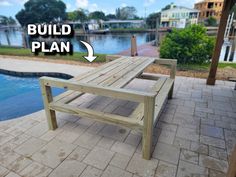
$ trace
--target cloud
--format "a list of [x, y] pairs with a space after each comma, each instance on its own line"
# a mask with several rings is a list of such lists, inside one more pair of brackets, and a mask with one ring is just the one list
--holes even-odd
[[76, 0], [76, 6], [79, 8], [86, 8], [87, 10], [89, 3], [89, 1], [87, 0]]
[[13, 1], [19, 4], [23, 4], [29, 0], [11, 0], [9, 1]]
[[122, 3], [121, 6], [122, 7], [127, 7], [127, 4], [126, 3]]
[[156, 0], [144, 0], [144, 6], [146, 7], [152, 5], [154, 3], [155, 3]]
[[95, 3], [90, 3], [89, 0], [76, 0], [76, 7], [79, 8], [85, 9], [89, 11], [90, 12], [98, 11], [99, 9], [98, 5]]
[[204, 0], [184, 0], [178, 1], [180, 0], [175, 0], [174, 3], [181, 6], [186, 6], [192, 8], [193, 8], [195, 3], [202, 1]]
[[2, 0], [4, 1], [0, 1], [0, 6], [12, 6], [13, 4], [6, 0]]
[[67, 10], [71, 10], [72, 6], [70, 3], [66, 3], [66, 6]]
[[88, 9], [91, 13], [92, 12], [100, 10], [98, 9], [98, 5], [95, 3], [91, 4], [88, 5]]
[[22, 5], [29, 0], [0, 0], [0, 6], [13, 6], [14, 4], [18, 4]]
[[117, 12], [113, 9], [104, 9], [102, 10], [106, 15], [109, 14], [115, 14]]

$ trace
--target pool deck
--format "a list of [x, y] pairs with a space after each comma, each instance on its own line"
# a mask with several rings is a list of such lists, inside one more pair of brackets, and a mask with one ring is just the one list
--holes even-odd
[[31, 73], [50, 73], [48, 72], [55, 73], [63, 73], [68, 74], [72, 76], [76, 76], [84, 73], [94, 68], [91, 67], [75, 65], [69, 65], [54, 63], [39, 61], [28, 60], [18, 59], [15, 57], [1, 57], [0, 55], [0, 69], [11, 71]]
[[[223, 81], [217, 81], [215, 86], [207, 86], [204, 79], [200, 79], [183, 77], [177, 77], [175, 82], [174, 95], [173, 99], [168, 102], [154, 129], [154, 146], [153, 158], [149, 161], [141, 159], [141, 134], [129, 129], [98, 122], [86, 118], [58, 113], [58, 118], [59, 128], [54, 131], [49, 131], [47, 125], [46, 118], [43, 110], [24, 117], [12, 120], [0, 122], [0, 176], [13, 177], [41, 177], [45, 176], [58, 177], [78, 176], [83, 177], [179, 177], [188, 177], [192, 176], [211, 177], [224, 177], [227, 170], [229, 155], [236, 143], [236, 93], [233, 82]], [[118, 100], [112, 100], [101, 97], [95, 97], [91, 95], [86, 95], [81, 101], [75, 101], [75, 105], [82, 103], [88, 107], [98, 110], [104, 110], [123, 115], [128, 115], [135, 107], [135, 103]], [[137, 79], [130, 83], [129, 87], [145, 90], [149, 89], [153, 82]], [[53, 69], [57, 66], [52, 63]], [[70, 66], [64, 65], [67, 70]], [[74, 66], [78, 71], [80, 67]], [[26, 68], [27, 63], [24, 64]]]

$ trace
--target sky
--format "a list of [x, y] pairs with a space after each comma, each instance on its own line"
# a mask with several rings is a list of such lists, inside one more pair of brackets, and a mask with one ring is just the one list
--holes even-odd
[[[142, 17], [146, 17], [147, 15], [151, 13], [160, 11], [165, 5], [169, 4], [172, 2], [176, 4], [178, 6], [183, 6], [191, 8], [193, 8], [195, 2], [200, 1], [198, 0], [62, 0], [66, 5], [67, 7], [67, 11], [72, 11], [81, 8], [89, 10], [89, 12], [97, 11], [102, 11], [106, 14], [114, 14], [116, 8], [121, 7], [130, 6], [134, 6], [137, 10], [137, 15]], [[24, 7], [24, 3], [28, 0], [0, 0], [0, 15], [9, 16], [11, 16], [15, 18], [15, 14]]]

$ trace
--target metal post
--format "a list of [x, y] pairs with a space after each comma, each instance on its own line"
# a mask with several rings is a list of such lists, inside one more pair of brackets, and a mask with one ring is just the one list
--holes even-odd
[[7, 28], [5, 32], [8, 45], [9, 46], [11, 46], [11, 42], [10, 42], [8, 30], [7, 31]]
[[224, 38], [228, 38], [228, 34], [229, 26], [231, 15], [229, 14], [227, 21], [226, 27], [224, 35]]
[[229, 61], [234, 61], [235, 50], [236, 48], [236, 39], [234, 27], [233, 26], [232, 37], [233, 35], [232, 41], [231, 52], [229, 57]]

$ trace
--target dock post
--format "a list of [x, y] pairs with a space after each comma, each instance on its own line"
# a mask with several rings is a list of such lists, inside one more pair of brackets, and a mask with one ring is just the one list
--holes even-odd
[[159, 47], [160, 41], [159, 32], [160, 26], [160, 22], [159, 24], [160, 19], [158, 17], [156, 20], [156, 46]]
[[137, 56], [138, 56], [137, 47], [136, 35], [135, 37], [134, 34], [131, 38], [131, 55], [132, 57]]

